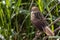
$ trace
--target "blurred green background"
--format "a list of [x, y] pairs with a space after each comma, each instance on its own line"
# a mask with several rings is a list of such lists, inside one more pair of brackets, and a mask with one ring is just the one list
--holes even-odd
[[[46, 17], [49, 24], [55, 20], [56, 18], [60, 17], [60, 1], [58, 0], [0, 0], [0, 40], [32, 40], [34, 37], [36, 30], [31, 23], [30, 18], [30, 11], [31, 5], [32, 3], [36, 5], [37, 7], [38, 5], [38, 7], [43, 15], [45, 15], [43, 16], [49, 15]], [[55, 28], [59, 27], [60, 23], [60, 22], [58, 22], [52, 25], [51, 24], [51, 29], [53, 32]], [[59, 35], [59, 32], [56, 34]], [[44, 34], [43, 33], [43, 35], [44, 35]]]

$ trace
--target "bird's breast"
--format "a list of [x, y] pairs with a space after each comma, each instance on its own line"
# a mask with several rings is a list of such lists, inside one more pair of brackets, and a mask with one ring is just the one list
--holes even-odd
[[45, 26], [47, 26], [45, 22], [42, 20], [34, 19], [36, 20], [32, 20], [32, 24], [40, 30], [42, 31]]

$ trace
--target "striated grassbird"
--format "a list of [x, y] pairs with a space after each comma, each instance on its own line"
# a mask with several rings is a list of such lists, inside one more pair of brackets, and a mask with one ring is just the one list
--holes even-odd
[[38, 8], [39, 7], [33, 6], [31, 9], [31, 21], [34, 26], [42, 32], [43, 32], [47, 35], [49, 36], [53, 36], [54, 35], [54, 31], [53, 33], [52, 30], [48, 27], [47, 26], [48, 24], [46, 20], [43, 15]]

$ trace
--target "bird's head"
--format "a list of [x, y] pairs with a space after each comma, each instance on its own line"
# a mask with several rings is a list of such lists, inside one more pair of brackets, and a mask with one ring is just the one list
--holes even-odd
[[35, 19], [33, 20], [37, 19], [35, 18], [40, 19], [40, 15], [41, 17], [40, 13], [39, 8], [35, 6], [34, 5], [31, 9], [31, 18], [32, 20]]
[[34, 6], [31, 8], [31, 13], [35, 13], [39, 11], [38, 7]]

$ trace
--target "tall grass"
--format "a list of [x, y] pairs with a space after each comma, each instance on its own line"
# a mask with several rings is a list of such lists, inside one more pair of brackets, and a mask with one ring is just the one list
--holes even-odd
[[[31, 21], [30, 21], [30, 9], [29, 10], [31, 2], [30, 0], [25, 1], [25, 0], [2, 0], [0, 1], [0, 33], [1, 35], [0, 35], [1, 36], [0, 39], [4, 39], [4, 40], [32, 40], [34, 38], [35, 32], [36, 31], [32, 24], [31, 24]], [[47, 18], [48, 18], [48, 23], [50, 24], [51, 22], [53, 22], [56, 18], [60, 16], [59, 14], [60, 5], [58, 4], [58, 1], [55, 0], [34, 0], [35, 5], [37, 5], [41, 12], [43, 13], [43, 15], [46, 15], [49, 14]], [[56, 23], [56, 25], [54, 24], [51, 26], [51, 28], [53, 32], [55, 28], [60, 25], [60, 22]], [[47, 9], [45, 10], [45, 9]], [[46, 10], [48, 10], [46, 11]], [[48, 13], [47, 12], [48, 11]], [[44, 35], [44, 34], [43, 34]], [[3, 37], [3, 38], [2, 38]]]

